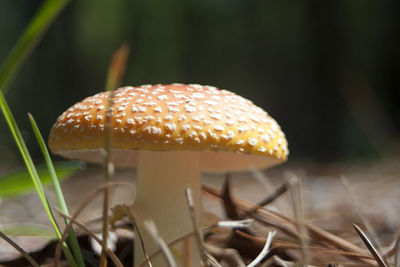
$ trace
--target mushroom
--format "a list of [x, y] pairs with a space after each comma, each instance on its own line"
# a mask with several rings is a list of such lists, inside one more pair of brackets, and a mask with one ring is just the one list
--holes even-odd
[[[277, 122], [262, 109], [256, 106], [252, 102], [233, 93], [210, 86], [175, 84], [168, 85], [145, 85], [137, 87], [122, 87], [114, 92], [113, 114], [111, 122], [112, 132], [111, 141], [113, 162], [116, 166], [137, 167], [137, 183], [135, 199], [132, 209], [147, 252], [150, 256], [158, 247], [143, 227], [144, 221], [150, 219], [154, 221], [162, 238], [168, 243], [194, 231], [186, 202], [184, 191], [188, 185], [192, 188], [196, 211], [199, 225], [202, 211], [200, 171], [220, 172], [245, 170], [251, 168], [265, 168], [286, 160], [288, 154], [287, 141]], [[53, 152], [67, 158], [84, 160], [90, 162], [103, 162], [105, 142], [105, 107], [107, 106], [108, 92], [102, 92], [72, 106], [59, 117], [53, 127], [49, 139], [49, 146]], [[200, 258], [196, 243], [191, 236], [191, 266], [200, 266]], [[176, 259], [179, 266], [184, 266], [183, 255], [183, 242], [179, 242], [174, 248]], [[135, 262], [139, 263], [144, 259], [139, 241], [135, 240]], [[161, 257], [153, 261], [153, 266], [166, 266]]]

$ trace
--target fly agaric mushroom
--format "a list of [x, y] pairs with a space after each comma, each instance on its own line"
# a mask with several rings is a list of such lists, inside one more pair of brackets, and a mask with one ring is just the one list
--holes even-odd
[[[135, 199], [132, 209], [139, 229], [143, 229], [144, 220], [150, 219], [154, 221], [162, 238], [168, 243], [194, 231], [186, 201], [184, 191], [189, 184], [192, 188], [196, 212], [199, 219], [202, 213], [200, 170], [216, 172], [245, 170], [251, 168], [265, 168], [286, 160], [288, 154], [287, 141], [277, 122], [262, 109], [256, 106], [252, 102], [233, 93], [210, 86], [175, 84], [169, 85], [147, 85], [136, 87], [122, 87], [114, 92], [111, 141], [113, 162], [116, 166], [133, 166], [137, 168], [137, 186]], [[53, 152], [67, 158], [79, 159], [91, 162], [103, 162], [105, 143], [105, 111], [109, 93], [103, 92], [88, 98], [70, 108], [59, 117], [52, 129], [49, 139], [49, 146]], [[151, 237], [142, 230], [144, 244], [149, 255], [158, 249]], [[135, 240], [135, 262], [140, 262], [143, 258], [139, 242]], [[192, 266], [200, 266], [200, 258], [197, 250], [192, 248]], [[152, 261], [154, 266], [166, 266], [159, 258], [157, 264]], [[178, 260], [178, 266], [184, 266], [183, 260]], [[197, 249], [194, 239], [189, 243]], [[176, 247], [182, 252], [182, 242]]]

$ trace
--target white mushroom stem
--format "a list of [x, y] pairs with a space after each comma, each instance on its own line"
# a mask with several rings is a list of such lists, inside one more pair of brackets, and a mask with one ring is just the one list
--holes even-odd
[[[157, 245], [147, 232], [144, 226], [144, 220], [153, 220], [161, 237], [167, 244], [185, 235], [194, 231], [185, 196], [185, 189], [190, 185], [193, 191], [193, 195], [197, 217], [200, 220], [202, 210], [201, 197], [201, 188], [199, 158], [198, 152], [147, 152], [139, 152], [139, 156], [137, 168], [137, 185], [135, 201], [132, 210], [145, 246], [146, 251], [149, 256], [159, 249]], [[189, 254], [192, 267], [201, 266], [200, 261], [199, 250], [196, 244], [193, 234], [190, 238], [190, 242], [186, 242], [190, 246], [185, 248], [185, 242], [181, 242], [171, 248], [173, 254], [178, 266], [186, 266], [185, 261], [185, 254]], [[144, 257], [139, 239], [135, 239], [135, 265], [143, 261]], [[152, 260], [153, 266], [168, 266], [161, 254]]]

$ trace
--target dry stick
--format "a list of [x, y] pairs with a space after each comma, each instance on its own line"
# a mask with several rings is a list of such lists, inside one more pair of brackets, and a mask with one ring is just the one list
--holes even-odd
[[[77, 221], [70, 216], [61, 212], [60, 210], [56, 209], [56, 210], [59, 214], [65, 218], [70, 220], [71, 222], [79, 227], [89, 234], [93, 239], [101, 245], [102, 245], [103, 241], [94, 233], [83, 224], [78, 221]], [[115, 254], [108, 248], [105, 251], [106, 255], [108, 255], [116, 266], [119, 267], [123, 267], [123, 265]]]
[[[160, 249], [156, 251], [152, 254], [148, 256], [143, 245], [143, 241], [140, 235], [139, 229], [136, 228], [143, 247], [143, 251], [147, 261], [139, 263], [138, 267], [142, 267], [146, 262], [151, 266], [150, 260], [162, 252]], [[167, 244], [168, 246], [172, 246], [189, 238], [193, 235], [195, 235], [196, 234], [192, 232], [187, 234], [186, 234], [174, 240]], [[212, 256], [205, 251], [202, 252], [207, 256], [208, 263], [209, 263], [213, 266], [218, 267], [222, 267]], [[132, 215], [130, 211], [128, 209], [128, 214], [130, 217], [131, 222], [135, 222]]]
[[[295, 226], [294, 227], [294, 222], [289, 222], [285, 220], [280, 217], [277, 217], [280, 215], [271, 211], [267, 211], [271, 213], [270, 214], [266, 216], [262, 214], [258, 214], [263, 212], [257, 211], [249, 215], [247, 216], [249, 216], [261, 223], [268, 226], [272, 226], [275, 227], [283, 232], [296, 239], [300, 239], [300, 234], [295, 230], [297, 230]], [[266, 218], [271, 215], [272, 215], [273, 218]], [[259, 208], [262, 209], [262, 207]]]
[[221, 258], [221, 260], [225, 260], [226, 264], [229, 265], [239, 267], [245, 267], [245, 265], [239, 253], [236, 249], [228, 248], [223, 248], [216, 245], [209, 244], [205, 243], [204, 245], [207, 253], [216, 261], [214, 257], [215, 256]]
[[[344, 256], [349, 257], [353, 257], [369, 259], [374, 259], [372, 256], [368, 255], [361, 254], [353, 252], [349, 252], [340, 250], [335, 250], [322, 247], [308, 246], [308, 250], [322, 253], [327, 254], [331, 254]], [[235, 230], [235, 233], [242, 237], [250, 240], [260, 245], [265, 244], [266, 240], [266, 238], [257, 236], [253, 236], [239, 230]], [[287, 242], [283, 241], [279, 241], [275, 240], [272, 248], [294, 249], [301, 249], [301, 246], [296, 243]]]
[[[317, 240], [324, 241], [336, 247], [346, 251], [356, 252], [364, 255], [368, 255], [368, 252], [361, 248], [339, 237], [332, 234], [313, 225], [309, 224], [305, 224], [311, 236], [312, 237]], [[267, 223], [272, 222], [271, 226], [272, 225], [286, 232], [290, 229], [289, 232], [290, 233], [294, 232], [296, 228], [294, 222], [282, 215], [273, 212], [268, 210], [262, 209], [261, 208], [251, 215], [253, 218], [263, 223]], [[208, 195], [221, 200], [221, 194], [219, 190], [213, 188], [203, 184], [202, 188], [204, 193], [208, 194]], [[235, 197], [233, 199], [236, 206], [245, 211], [254, 206], [255, 205], [247, 201]], [[369, 264], [372, 263], [368, 260], [362, 260]], [[260, 220], [260, 218], [269, 218], [266, 220]], [[280, 224], [284, 224], [287, 226], [284, 227]]]
[[146, 263], [147, 263], [149, 267], [152, 267], [152, 265], [149, 257], [147, 253], [144, 245], [144, 241], [143, 240], [139, 229], [137, 226], [136, 220], [135, 220], [133, 215], [131, 211], [128, 207], [124, 206], [125, 212], [128, 216], [129, 219], [133, 225], [134, 228], [138, 234], [139, 240], [140, 238], [140, 242], [142, 249], [144, 257], [145, 255]]
[[[181, 241], [190, 237], [195, 234], [192, 232], [187, 234], [186, 234], [168, 243], [168, 246], [172, 246], [178, 243], [179, 242], [183, 242]], [[206, 251], [204, 251], [204, 252], [208, 259], [210, 264], [213, 266], [218, 267], [223, 267]], [[149, 255], [149, 258], [150, 260], [156, 256], [162, 251], [158, 250], [153, 253], [154, 254]], [[140, 263], [139, 264], [137, 267], [141, 267], [146, 263], [145, 261]]]
[[[124, 44], [113, 54], [111, 63], [109, 67], [106, 84], [106, 90], [111, 92], [108, 97], [105, 122], [105, 148], [106, 152], [105, 163], [105, 183], [108, 183], [113, 175], [114, 167], [111, 161], [112, 155], [111, 144], [112, 136], [111, 125], [110, 121], [112, 117], [113, 113], [113, 105], [114, 91], [119, 84], [124, 73], [129, 52], [129, 46], [126, 44]], [[109, 191], [106, 187], [104, 191], [103, 212], [103, 227], [102, 232], [103, 240], [102, 251], [100, 259], [100, 267], [107, 267], [107, 259], [105, 255], [105, 251], [108, 245], [108, 227], [109, 223], [108, 219], [109, 215]]]
[[357, 202], [350, 190], [349, 184], [348, 183], [344, 176], [341, 176], [340, 180], [351, 201], [353, 207], [355, 211], [356, 211], [362, 222], [365, 226], [370, 234], [371, 234], [372, 238], [377, 246], [379, 252], [382, 254], [382, 247], [379, 241], [379, 239], [373, 228], [369, 222], [369, 221], [364, 215], [359, 208], [360, 206]]
[[[81, 204], [75, 212], [71, 218], [74, 220], [78, 219], [77, 218], [80, 214], [90, 203], [93, 199], [107, 187], [121, 185], [127, 185], [131, 186], [133, 185], [128, 183], [122, 182], [114, 182], [112, 183], [104, 184], [98, 188], [87, 197]], [[68, 235], [68, 232], [72, 226], [72, 224], [68, 223], [65, 228], [61, 238], [58, 242], [55, 253], [55, 260], [56, 266], [59, 266], [59, 260], [61, 256], [62, 243], [65, 241]]]
[[307, 230], [305, 226], [304, 206], [303, 203], [302, 184], [300, 179], [296, 176], [294, 174], [290, 174], [291, 176], [288, 181], [292, 198], [292, 204], [294, 211], [295, 216], [297, 223], [296, 225], [300, 234], [300, 238], [302, 259], [302, 266], [308, 266], [308, 253], [307, 249], [308, 243], [308, 239]]
[[220, 221], [214, 224], [207, 226], [200, 230], [203, 232], [203, 233], [211, 230], [215, 228], [226, 228], [230, 229], [235, 228], [247, 228], [251, 226], [251, 225], [254, 221], [254, 219], [242, 219], [244, 220], [228, 221]]
[[222, 192], [222, 198], [224, 206], [225, 215], [230, 219], [239, 219], [240, 216], [235, 206], [232, 202], [231, 197], [231, 174], [227, 173], [224, 180]]
[[276, 189], [273, 193], [263, 200], [262, 200], [249, 210], [249, 213], [252, 213], [256, 211], [261, 206], [266, 206], [274, 201], [282, 195], [289, 189], [289, 185], [288, 181], [286, 181]]
[[[274, 255], [268, 259], [264, 264], [263, 267], [275, 266], [284, 267], [282, 266], [286, 267], [288, 266], [285, 261], [280, 258], [279, 256], [275, 255]], [[327, 267], [332, 267], [328, 265]]]
[[400, 237], [398, 237], [395, 244], [395, 249], [396, 247], [394, 257], [395, 263], [395, 267], [400, 267]]
[[[262, 200], [258, 203], [261, 206], [265, 206], [273, 202], [279, 198], [281, 196], [289, 189], [289, 185], [287, 179], [281, 184], [277, 188], [268, 177], [265, 173], [260, 170], [256, 169], [252, 169], [251, 171], [253, 175], [251, 176], [260, 183], [265, 189], [266, 195], [272, 195], [270, 200], [268, 196], [266, 199]], [[277, 202], [276, 201], [275, 206], [279, 212], [283, 212], [281, 211], [286, 210], [289, 208], [287, 205], [286, 201], [282, 202]], [[276, 197], [273, 195], [276, 194]]]
[[[170, 242], [168, 245], [169, 246], [175, 245], [176, 243], [180, 242], [185, 239], [189, 238], [191, 236], [196, 234], [194, 233], [188, 233]], [[203, 252], [206, 256], [209, 264], [210, 263], [213, 266], [217, 267], [221, 267], [221, 266], [207, 251], [203, 251]], [[147, 260], [150, 261], [150, 259], [158, 255], [162, 251], [158, 250], [149, 256], [148, 257], [144, 250], [144, 254], [145, 254]], [[130, 217], [130, 219], [133, 223], [134, 221], [134, 219], [129, 209], [127, 213]], [[248, 219], [246, 220], [238, 221], [238, 223], [244, 223], [246, 226], [249, 220]], [[138, 266], [138, 267], [142, 267], [146, 262], [141, 262]], [[140, 235], [139, 231], [138, 230], [139, 236], [141, 239]], [[143, 241], [141, 240], [142, 241], [142, 245], [143, 245]]]
[[40, 267], [40, 266], [26, 251], [11, 239], [5, 234], [1, 231], [0, 232], [0, 237], [5, 240], [8, 244], [15, 248], [26, 260], [28, 260], [33, 267]]
[[[383, 255], [383, 256], [385, 259], [391, 257], [395, 255], [397, 249], [398, 249], [397, 245], [398, 247], [398, 240], [400, 237], [399, 237], [391, 243], [394, 243], [390, 245], [392, 245], [391, 248], [388, 249]], [[397, 265], [396, 267], [398, 267]]]
[[376, 260], [380, 267], [387, 267], [387, 265], [379, 253], [373, 245], [372, 243], [366, 235], [361, 229], [360, 227], [353, 223], [353, 226], [360, 237], [369, 250]]
[[205, 265], [208, 261], [207, 257], [204, 253], [205, 250], [202, 238], [202, 236], [198, 227], [197, 224], [196, 212], [195, 211], [192, 190], [190, 186], [188, 186], [185, 191], [185, 194], [192, 222], [194, 230], [196, 240], [198, 247], [199, 251], [200, 249], [201, 259]]
[[[368, 252], [361, 248], [341, 238], [315, 226], [311, 224], [306, 224], [307, 228], [308, 228], [309, 232], [314, 239], [320, 239], [342, 250], [357, 253], [365, 256], [368, 255]], [[371, 264], [371, 261], [366, 259], [366, 258], [359, 259], [366, 262], [365, 263]]]
[[[271, 211], [265, 210], [267, 214], [266, 217], [261, 206], [257, 211], [253, 213], [248, 215], [257, 221], [262, 223], [266, 225], [276, 227], [290, 236], [298, 239], [300, 238], [298, 233], [297, 233], [293, 223], [289, 219], [282, 216]], [[221, 202], [222, 195], [220, 190], [213, 188], [203, 184], [202, 189], [206, 196], [213, 198]], [[254, 208], [254, 204], [238, 198], [235, 198], [235, 204], [239, 206], [245, 214], [248, 209]]]
[[176, 263], [168, 246], [163, 239], [158, 233], [158, 231], [154, 221], [150, 220], [144, 220], [144, 225], [146, 229], [151, 236], [158, 245], [161, 251], [165, 258], [166, 262], [169, 267], [177, 267]]
[[[208, 263], [213, 267], [222, 267], [222, 265], [220, 265], [218, 261], [209, 253], [206, 251], [204, 252], [208, 259]], [[239, 267], [241, 267], [240, 265]]]
[[[195, 234], [192, 232], [187, 234], [186, 234], [174, 240], [167, 244], [168, 246], [172, 246], [179, 242], [183, 242], [181, 241]], [[161, 253], [160, 249], [148, 256], [148, 257], [150, 260], [156, 256], [160, 253]], [[143, 261], [136, 267], [142, 267], [146, 262], [147, 261]]]
[[106, 83], [106, 90], [109, 91], [114, 90], [120, 84], [126, 68], [127, 60], [129, 58], [130, 48], [128, 44], [127, 43], [123, 43], [113, 54], [111, 63], [109, 67], [107, 79]]
[[[111, 136], [112, 134], [110, 124], [110, 120], [112, 115], [112, 111], [113, 99], [114, 91], [112, 91], [109, 96], [108, 101], [108, 105], [106, 117], [105, 122], [105, 142], [106, 146], [105, 169], [105, 174], [104, 176], [106, 185], [110, 181], [110, 177], [112, 177], [114, 170], [114, 166], [111, 160], [112, 155], [111, 154]], [[100, 267], [107, 267], [107, 258], [105, 252], [108, 248], [108, 227], [109, 223], [108, 219], [109, 215], [108, 211], [109, 209], [109, 195], [110, 195], [108, 187], [104, 188], [103, 211], [102, 245], [102, 250], [100, 260]]]
[[268, 235], [266, 242], [264, 247], [260, 253], [247, 267], [253, 267], [258, 266], [261, 262], [266, 256], [268, 254], [270, 245], [271, 245], [272, 239], [275, 235], [276, 233], [274, 230], [273, 232], [269, 232]]

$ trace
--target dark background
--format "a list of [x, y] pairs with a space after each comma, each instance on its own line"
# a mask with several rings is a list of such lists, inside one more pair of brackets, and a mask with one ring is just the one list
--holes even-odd
[[[375, 159], [399, 154], [400, 102], [400, 1], [336, 0], [274, 1], [258, 0], [81, 0], [71, 2], [54, 23], [17, 77], [6, 96], [34, 156], [40, 162], [41, 157], [26, 116], [28, 111], [34, 115], [45, 138], [58, 115], [74, 103], [103, 89], [108, 66], [112, 52], [124, 41], [131, 45], [131, 53], [123, 85], [177, 82], [207, 84], [230, 90], [252, 100], [272, 115], [279, 123], [287, 135], [292, 160], [333, 161]], [[37, 0], [0, 0], [0, 63], [5, 58], [42, 2]], [[4, 120], [0, 116], [0, 160], [12, 161], [21, 159]]]

